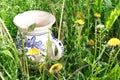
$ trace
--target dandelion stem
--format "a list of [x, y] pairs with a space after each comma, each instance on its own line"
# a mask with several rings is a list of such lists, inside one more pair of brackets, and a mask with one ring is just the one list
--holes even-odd
[[95, 22], [95, 51], [94, 55], [95, 53], [94, 58], [94, 62], [96, 58], [97, 48], [97, 28], [96, 27], [97, 23], [97, 19]]
[[80, 39], [82, 28], [82, 26], [78, 26], [78, 48], [79, 50], [80, 43]]
[[114, 57], [109, 69], [111, 69], [112, 66], [115, 61], [115, 59], [120, 51], [120, 49], [119, 49], [116, 54], [115, 57]]
[[[79, 26], [78, 27], [78, 52], [80, 49], [81, 43], [81, 39], [80, 36], [81, 38], [81, 34], [83, 26], [83, 25]], [[82, 56], [80, 52], [80, 59], [82, 59]]]
[[[110, 63], [112, 56], [113, 52], [114, 54], [114, 47], [112, 47], [112, 49], [110, 53], [110, 58], [109, 56], [108, 64], [110, 64]], [[109, 66], [111, 65], [108, 65], [106, 69], [105, 74], [106, 74], [109, 69]]]
[[60, 35], [62, 22], [63, 14], [65, 2], [65, 0], [63, 0], [63, 2], [61, 14], [59, 27], [58, 34], [58, 39], [60, 39]]

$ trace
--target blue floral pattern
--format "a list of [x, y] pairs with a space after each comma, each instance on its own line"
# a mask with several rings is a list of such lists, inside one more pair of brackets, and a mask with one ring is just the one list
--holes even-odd
[[[41, 41], [45, 39], [39, 39], [42, 37], [38, 37], [41, 35], [27, 35], [22, 38], [21, 37], [19, 34], [17, 38], [16, 37], [16, 42], [17, 44], [16, 45], [18, 49], [24, 51], [24, 54], [26, 52], [31, 48], [36, 48], [40, 50], [41, 52], [41, 54], [36, 55], [38, 56], [34, 55], [30, 56], [32, 55], [29, 55], [25, 56], [28, 58], [32, 58], [32, 60], [38, 59], [39, 57], [39, 61], [44, 61], [44, 59], [47, 53], [45, 52], [49, 49], [46, 49], [46, 44], [45, 46], [46, 41]], [[51, 40], [52, 42], [50, 43], [54, 42], [56, 47], [58, 48], [56, 49], [59, 49], [60, 54], [59, 52], [60, 56], [53, 56], [54, 57], [58, 57], [55, 59], [60, 59], [58, 58], [62, 57], [63, 54], [61, 53], [64, 53], [64, 49], [63, 45], [61, 41], [55, 38], [53, 34], [52, 34], [49, 36], [53, 39]], [[24, 44], [25, 50], [22, 50], [22, 41], [24, 41]], [[52, 58], [52, 54], [51, 57]]]
[[41, 50], [41, 51], [45, 51], [44, 46], [45, 45], [43, 45], [41, 40], [37, 41], [34, 40], [36, 40], [36, 36], [34, 36], [30, 39], [25, 40], [24, 46], [30, 48], [37, 48]]

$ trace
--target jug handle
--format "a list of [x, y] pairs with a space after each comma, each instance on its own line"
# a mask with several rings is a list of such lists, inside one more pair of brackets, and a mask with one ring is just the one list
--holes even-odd
[[[52, 42], [51, 46], [52, 50], [52, 53], [50, 53], [50, 56], [52, 60], [58, 60], [62, 57], [64, 50], [64, 49], [63, 45], [61, 41], [57, 39], [53, 39]], [[56, 55], [55, 50], [57, 47], [57, 53]]]

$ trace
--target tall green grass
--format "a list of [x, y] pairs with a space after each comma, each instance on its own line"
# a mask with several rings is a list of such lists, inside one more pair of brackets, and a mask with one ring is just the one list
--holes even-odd
[[[30, 61], [27, 61], [27, 63], [23, 62], [23, 63], [27, 64], [28, 70], [27, 75], [23, 73], [21, 64], [18, 63], [20, 63], [20, 59], [21, 57], [14, 44], [8, 37], [8, 33], [6, 33], [2, 34], [4, 30], [1, 30], [2, 26], [0, 26], [0, 59], [0, 72], [2, 73], [2, 77], [0, 74], [1, 79], [6, 80], [14, 80], [18, 79], [25, 80], [23, 79], [37, 80], [35, 79], [42, 80], [119, 80], [120, 78], [120, 72], [119, 74], [120, 68], [120, 61], [119, 55], [120, 57], [120, 52], [119, 46], [113, 47], [107, 46], [107, 43], [110, 38], [115, 37], [119, 39], [120, 39], [119, 28], [120, 30], [120, 21], [119, 16], [120, 16], [119, 12], [120, 8], [119, 9], [120, 1], [118, 0], [58, 0], [60, 1], [52, 0], [35, 0], [37, 1], [29, 0], [22, 1], [20, 0], [1, 0], [0, 7], [0, 16], [1, 18], [4, 22], [7, 27], [8, 31], [14, 40], [17, 32], [17, 28], [13, 23], [13, 17], [19, 13], [29, 10], [42, 10], [50, 12], [55, 15], [56, 19], [56, 23], [53, 25], [52, 30], [56, 38], [58, 37], [62, 42], [64, 45], [64, 54], [62, 58], [60, 60], [56, 61], [52, 61], [48, 59], [46, 59], [46, 65], [41, 73], [38, 69], [39, 63], [35, 63]], [[53, 75], [49, 73], [49, 69], [52, 64], [57, 63], [57, 62], [61, 63], [63, 65], [63, 69], [57, 74]], [[74, 21], [81, 19], [86, 22], [85, 23], [85, 24], [81, 26]], [[102, 17], [98, 18], [95, 18], [94, 15], [96, 13], [100, 13]], [[101, 29], [95, 27], [100, 24], [103, 24], [105, 27]], [[90, 44], [90, 40], [93, 40], [93, 45]], [[78, 18], [77, 13], [80, 13]]]

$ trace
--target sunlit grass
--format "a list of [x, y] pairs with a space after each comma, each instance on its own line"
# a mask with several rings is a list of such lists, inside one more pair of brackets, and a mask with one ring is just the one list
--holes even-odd
[[[4, 30], [2, 25], [0, 23], [0, 78], [3, 80], [15, 80], [19, 79], [24, 80], [28, 79], [33, 80], [37, 80], [35, 79], [42, 80], [119, 80], [120, 78], [120, 48], [119, 42], [120, 36], [119, 31], [120, 27], [119, 10], [120, 1], [118, 0], [113, 0], [115, 1], [109, 0], [94, 0], [96, 1], [90, 0], [58, 0], [60, 1], [52, 0], [35, 0], [37, 1], [29, 0], [22, 1], [20, 0], [1, 0], [0, 5], [0, 17], [3, 21], [8, 29], [9, 33]], [[30, 60], [26, 60], [26, 56], [25, 56], [23, 51], [18, 51], [14, 43], [18, 28], [13, 24], [13, 19], [16, 14], [29, 10], [42, 10], [47, 11], [55, 15], [56, 19], [56, 23], [53, 25], [52, 30], [55, 37], [60, 39], [64, 45], [64, 53], [63, 57], [59, 60], [57, 61], [53, 61], [46, 57], [46, 59], [44, 63], [43, 62], [44, 66], [40, 67], [41, 64], [37, 62], [34, 62]], [[52, 65], [57, 64], [55, 63], [59, 63], [62, 68], [55, 74], [51, 74], [50, 69]], [[114, 38], [118, 40], [114, 42], [114, 41], [110, 42], [109, 40], [113, 39]], [[11, 40], [10, 36], [11, 34], [12, 38]], [[14, 42], [11, 42], [13, 38]]]

